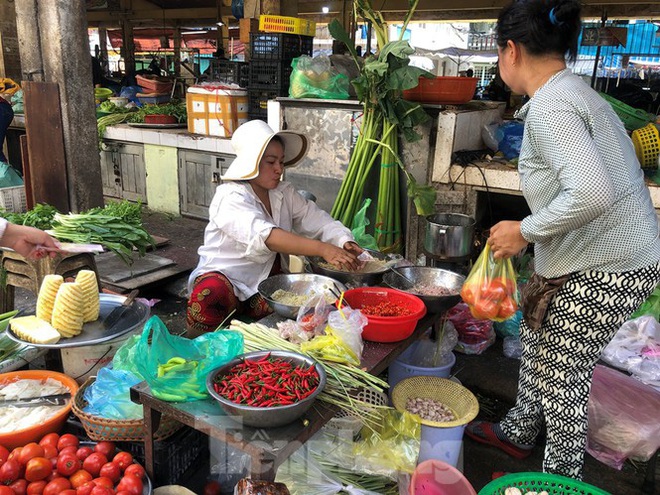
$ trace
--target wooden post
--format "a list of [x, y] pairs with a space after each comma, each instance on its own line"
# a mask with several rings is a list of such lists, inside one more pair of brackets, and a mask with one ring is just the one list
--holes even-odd
[[261, 10], [260, 14], [277, 15], [281, 14], [281, 0], [261, 0]]
[[180, 77], [181, 73], [181, 31], [180, 27], [177, 22], [177, 24], [174, 28], [173, 42], [174, 48], [174, 72], [175, 78]]

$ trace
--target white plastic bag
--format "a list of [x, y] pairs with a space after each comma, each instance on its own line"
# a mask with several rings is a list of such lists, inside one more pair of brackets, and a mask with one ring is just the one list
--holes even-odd
[[331, 312], [328, 316], [328, 325], [338, 337], [342, 339], [351, 349], [355, 354], [358, 361], [361, 361], [361, 357], [364, 344], [361, 335], [363, 329], [368, 322], [367, 318], [358, 310], [352, 310], [344, 307], [343, 309]]

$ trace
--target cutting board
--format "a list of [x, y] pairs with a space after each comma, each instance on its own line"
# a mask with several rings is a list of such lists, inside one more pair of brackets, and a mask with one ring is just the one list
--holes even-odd
[[96, 260], [97, 270], [102, 280], [107, 281], [113, 284], [117, 284], [132, 278], [136, 278], [174, 266], [175, 262], [169, 259], [149, 253], [142, 257], [135, 257], [133, 265], [129, 266], [125, 263], [114, 253], [108, 252], [96, 256]]

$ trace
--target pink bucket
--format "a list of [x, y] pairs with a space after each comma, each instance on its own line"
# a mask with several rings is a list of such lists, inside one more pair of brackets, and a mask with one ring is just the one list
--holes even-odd
[[470, 483], [459, 470], [444, 462], [433, 459], [429, 459], [417, 465], [412, 477], [409, 491], [410, 495], [477, 495], [477, 493]]

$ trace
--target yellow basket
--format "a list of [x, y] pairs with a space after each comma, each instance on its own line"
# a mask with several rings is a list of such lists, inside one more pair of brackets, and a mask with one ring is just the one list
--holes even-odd
[[651, 122], [645, 126], [632, 132], [632, 139], [636, 153], [642, 168], [651, 169], [657, 168], [657, 160], [660, 153], [660, 134], [656, 125]]
[[273, 15], [261, 15], [259, 22], [259, 31], [294, 34], [306, 36], [315, 36], [316, 32], [316, 22], [299, 18]]
[[450, 409], [456, 417], [454, 421], [438, 422], [421, 419], [422, 425], [444, 428], [451, 428], [467, 424], [477, 416], [479, 407], [476, 397], [467, 389], [461, 385], [451, 380], [432, 376], [414, 376], [400, 381], [392, 391], [392, 402], [395, 408], [400, 411], [405, 411], [407, 400], [411, 398], [428, 398], [441, 403]]
[[[96, 377], [90, 377], [78, 390], [75, 395], [72, 406], [72, 412], [77, 416], [90, 439], [96, 441], [144, 441], [145, 431], [143, 419], [119, 420], [109, 419], [87, 413], [82, 410], [88, 405], [84, 398], [84, 391], [95, 381]], [[170, 436], [182, 427], [181, 423], [166, 415], [162, 415], [158, 429], [153, 436], [154, 440], [162, 440]]]

